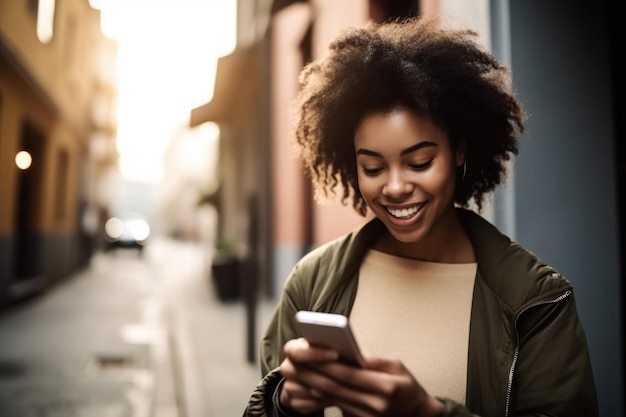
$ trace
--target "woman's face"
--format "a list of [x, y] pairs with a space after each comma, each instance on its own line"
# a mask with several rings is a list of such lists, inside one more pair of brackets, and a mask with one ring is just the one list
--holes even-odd
[[462, 152], [453, 153], [446, 133], [425, 117], [401, 109], [390, 113], [377, 113], [365, 116], [357, 127], [354, 140], [357, 163], [359, 189], [367, 204], [374, 214], [382, 220], [393, 237], [402, 243], [415, 243], [442, 242], [455, 217], [453, 197], [455, 188], [456, 167], [463, 164]]

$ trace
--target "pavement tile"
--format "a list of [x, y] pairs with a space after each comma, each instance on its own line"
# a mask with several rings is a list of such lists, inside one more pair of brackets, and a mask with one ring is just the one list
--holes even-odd
[[[202, 247], [197, 244], [160, 239], [150, 243], [141, 258], [131, 251], [95, 255], [89, 267], [56, 284], [44, 293], [14, 305], [0, 314], [0, 417], [221, 417], [240, 416], [254, 387], [260, 378], [259, 366], [246, 360], [246, 309], [242, 302], [223, 303], [217, 299], [206, 271], [207, 264]], [[273, 300], [261, 300], [258, 309], [256, 346], [273, 308]]]

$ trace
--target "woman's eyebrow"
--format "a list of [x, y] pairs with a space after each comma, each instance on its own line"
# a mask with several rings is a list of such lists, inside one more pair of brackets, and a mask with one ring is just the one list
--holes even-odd
[[[419, 143], [418, 143], [407, 148], [402, 150], [400, 153], [401, 156], [403, 156], [427, 147], [431, 147], [438, 146], [435, 142], [424, 141]], [[356, 152], [357, 155], [364, 155], [381, 158], [383, 157], [381, 153], [367, 149], [359, 148]]]
[[359, 148], [356, 152], [357, 155], [366, 155], [374, 157], [382, 158], [382, 154], [379, 153], [374, 151], [362, 148]]
[[411, 153], [426, 147], [433, 147], [438, 146], [436, 143], [427, 141], [423, 141], [402, 150], [400, 153], [401, 156]]

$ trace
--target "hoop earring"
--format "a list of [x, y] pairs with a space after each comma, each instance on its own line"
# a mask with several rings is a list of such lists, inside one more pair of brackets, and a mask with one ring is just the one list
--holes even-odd
[[461, 182], [463, 182], [466, 176], [467, 168], [467, 164], [465, 161], [463, 164], [462, 176], [461, 177]]

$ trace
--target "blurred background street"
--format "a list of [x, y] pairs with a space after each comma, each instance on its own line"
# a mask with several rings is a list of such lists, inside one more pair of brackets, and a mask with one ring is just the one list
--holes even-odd
[[587, 334], [602, 416], [623, 416], [624, 366], [624, 299], [626, 295], [626, 144], [618, 111], [623, 72], [621, 20], [615, 1], [503, 0], [0, 0], [0, 417], [239, 416], [260, 374], [256, 363], [260, 333], [292, 267], [306, 252], [359, 226], [365, 220], [335, 198], [319, 205], [306, 174], [293, 154], [292, 105], [298, 91], [298, 76], [306, 64], [324, 55], [330, 41], [348, 27], [411, 17], [446, 15], [477, 32], [480, 40], [512, 71], [513, 86], [529, 115], [518, 158], [510, 163], [507, 185], [490, 196], [480, 214], [561, 272], [575, 287], [577, 306]]
[[[136, 250], [123, 249], [97, 255], [88, 267], [44, 294], [24, 300], [0, 317], [0, 415], [4, 417], [55, 416], [181, 417], [236, 416], [243, 412], [249, 395], [260, 378], [258, 365], [247, 360], [247, 330], [245, 305], [241, 301], [220, 302], [203, 263], [202, 249], [198, 244], [168, 239], [157, 239], [148, 246], [141, 257]], [[258, 325], [264, 325], [272, 304], [267, 302], [259, 306]]]

